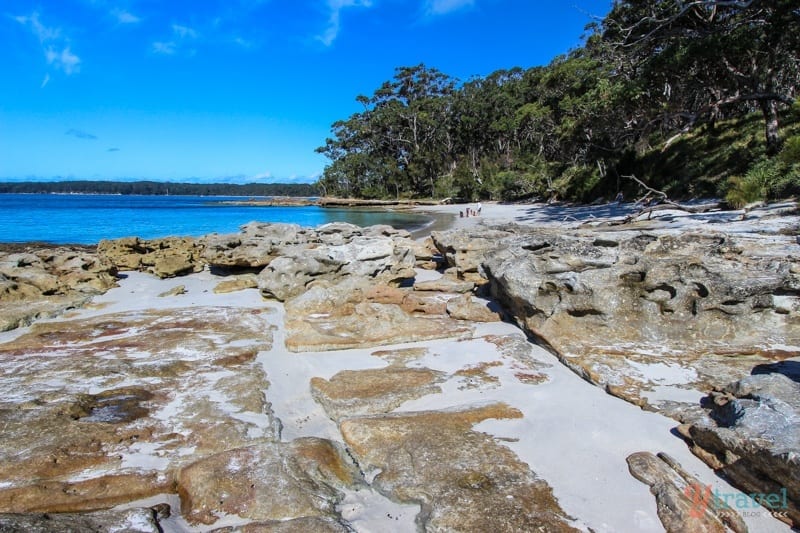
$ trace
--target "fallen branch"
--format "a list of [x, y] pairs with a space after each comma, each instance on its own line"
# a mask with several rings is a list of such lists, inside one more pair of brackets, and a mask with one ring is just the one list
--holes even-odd
[[[639, 211], [624, 218], [619, 224], [627, 224], [646, 214], [648, 215], [648, 220], [650, 220], [653, 212], [665, 210], [673, 209], [695, 214], [706, 212], [719, 207], [719, 203], [696, 206], [685, 206], [669, 199], [668, 195], [663, 191], [652, 188], [634, 175], [627, 175], [621, 177], [633, 180], [639, 185], [647, 191], [645, 195], [638, 199], [635, 203], [646, 202], [646, 205]], [[650, 206], [651, 196], [657, 196], [658, 205]]]

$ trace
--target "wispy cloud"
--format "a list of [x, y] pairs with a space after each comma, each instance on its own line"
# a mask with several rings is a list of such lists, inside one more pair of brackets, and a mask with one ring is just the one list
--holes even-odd
[[40, 87], [42, 89], [49, 83], [50, 79], [50, 75], [46, 73]]
[[[152, 50], [157, 53], [168, 55], [173, 55], [183, 46], [189, 41], [197, 39], [200, 35], [196, 30], [190, 27], [178, 24], [171, 24], [172, 34], [172, 39], [164, 41], [157, 41], [153, 43]], [[190, 49], [189, 54], [193, 55], [196, 50]]]
[[358, 7], [363, 7], [367, 8], [372, 7], [372, 0], [328, 0], [328, 7], [330, 11], [327, 29], [316, 38], [326, 46], [331, 46], [339, 34], [341, 23], [341, 13], [345, 8]]
[[116, 18], [117, 22], [121, 24], [135, 24], [141, 21], [140, 17], [137, 16], [125, 10], [121, 9], [115, 9], [111, 11], [111, 15]]
[[68, 46], [59, 51], [53, 48], [48, 48], [46, 51], [46, 57], [48, 64], [60, 69], [69, 75], [79, 71], [80, 63], [81, 61], [79, 57], [71, 52], [69, 46]]
[[268, 180], [272, 179], [272, 173], [268, 171], [263, 172], [252, 176], [248, 179], [254, 182], [257, 181]]
[[[57, 69], [62, 70], [68, 75], [78, 72], [81, 61], [79, 57], [71, 51], [68, 39], [64, 37], [60, 28], [47, 26], [41, 22], [39, 12], [34, 12], [29, 15], [13, 17], [15, 21], [28, 28], [40, 42], [47, 63]], [[51, 80], [48, 73], [42, 83], [42, 88]]]
[[157, 53], [168, 55], [174, 54], [176, 50], [176, 43], [171, 41], [167, 42], [156, 41], [152, 45], [152, 50]]
[[106, 150], [108, 152], [116, 152], [120, 151], [120, 148], [115, 147], [111, 147]]
[[177, 37], [181, 39], [192, 38], [198, 38], [198, 32], [192, 28], [185, 26], [177, 24], [173, 24], [172, 27], [173, 32]]
[[425, 5], [424, 10], [426, 15], [430, 16], [445, 15], [468, 7], [472, 7], [475, 3], [475, 0], [425, 0]]
[[53, 28], [45, 26], [40, 21], [38, 12], [34, 12], [30, 15], [26, 16], [17, 16], [12, 18], [24, 26], [29, 27], [42, 44], [51, 41], [58, 39], [60, 35], [60, 30], [57, 28]]
[[72, 136], [80, 139], [89, 140], [97, 140], [98, 138], [97, 136], [87, 132], [77, 129], [72, 129], [66, 130], [65, 135]]

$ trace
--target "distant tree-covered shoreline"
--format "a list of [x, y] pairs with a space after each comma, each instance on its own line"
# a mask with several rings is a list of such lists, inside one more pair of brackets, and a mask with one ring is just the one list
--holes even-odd
[[0, 193], [33, 194], [103, 194], [126, 195], [180, 195], [203, 196], [281, 196], [306, 197], [319, 195], [314, 184], [296, 184], [276, 183], [260, 184], [256, 183], [240, 184], [211, 183], [207, 184], [170, 182], [140, 181], [123, 182], [113, 181], [77, 181], [29, 182], [0, 182]]

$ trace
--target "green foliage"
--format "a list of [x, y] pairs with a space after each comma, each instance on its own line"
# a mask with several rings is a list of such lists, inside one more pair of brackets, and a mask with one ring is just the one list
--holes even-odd
[[763, 201], [767, 199], [772, 185], [777, 179], [779, 175], [779, 169], [774, 160], [764, 160], [755, 164], [747, 173], [743, 178], [737, 177], [731, 177], [729, 181], [731, 186], [726, 196], [726, 201], [732, 206], [736, 208], [741, 208], [750, 203], [758, 201]]
[[[798, 171], [800, 104], [794, 103], [800, 78], [800, 34], [797, 30], [796, 0], [775, 0], [768, 2], [690, 2], [683, 0], [614, 2], [606, 18], [593, 26], [584, 46], [554, 60], [547, 66], [528, 69], [514, 68], [460, 82], [424, 65], [397, 68], [393, 79], [381, 84], [372, 95], [356, 97], [364, 110], [332, 125], [332, 135], [318, 151], [331, 159], [319, 183], [331, 195], [371, 197], [439, 197], [510, 200], [557, 197], [569, 201], [592, 201], [601, 196], [611, 198], [623, 187], [628, 198], [640, 193], [638, 185], [620, 178], [632, 173], [676, 199], [729, 193], [734, 200], [752, 196], [777, 197], [798, 192]], [[778, 151], [782, 134], [788, 138], [765, 188], [763, 183], [765, 168], [753, 166]]]

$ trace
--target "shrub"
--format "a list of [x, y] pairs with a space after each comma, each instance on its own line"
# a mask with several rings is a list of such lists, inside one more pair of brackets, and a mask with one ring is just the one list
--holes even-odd
[[774, 159], [767, 159], [757, 163], [750, 168], [744, 177], [732, 177], [728, 179], [729, 187], [725, 200], [734, 208], [741, 208], [750, 203], [767, 200], [770, 196], [770, 192], [780, 176], [781, 165]]

